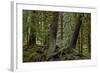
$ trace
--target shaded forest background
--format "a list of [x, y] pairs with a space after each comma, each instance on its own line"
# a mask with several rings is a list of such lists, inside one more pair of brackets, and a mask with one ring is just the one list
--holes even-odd
[[73, 60], [77, 60], [90, 59], [91, 57], [91, 14], [89, 13], [70, 12], [63, 12], [45, 11], [41, 11], [27, 10], [23, 10], [23, 62], [33, 62], [50, 61], [56, 61]]

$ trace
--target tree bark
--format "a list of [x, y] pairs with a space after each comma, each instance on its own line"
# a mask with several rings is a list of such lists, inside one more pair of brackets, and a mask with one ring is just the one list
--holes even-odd
[[56, 39], [57, 33], [58, 21], [59, 13], [57, 12], [53, 12], [53, 14], [52, 21], [50, 26], [50, 30], [48, 34], [49, 36], [48, 35], [49, 41], [49, 47], [47, 53], [47, 60], [55, 50], [56, 46]]
[[78, 21], [75, 27], [75, 31], [73, 33], [72, 38], [69, 44], [68, 48], [75, 48], [76, 46], [76, 44], [79, 33], [82, 22], [81, 18], [81, 14], [78, 19]]
[[82, 27], [80, 30], [80, 36], [79, 34], [80, 38], [80, 42], [79, 40], [80, 44], [78, 45], [80, 45], [79, 50], [79, 55], [82, 56], [83, 54], [83, 37], [82, 39], [83, 34]]
[[61, 13], [61, 40], [63, 40], [63, 15]]
[[30, 47], [35, 44], [36, 44], [36, 31], [34, 27], [33, 29], [32, 26], [34, 26], [35, 27], [36, 23], [35, 22], [35, 18], [34, 20], [35, 16], [35, 12], [29, 11], [29, 14], [28, 18], [29, 16], [28, 21], [29, 26], [28, 31], [29, 35], [28, 44], [29, 48]]

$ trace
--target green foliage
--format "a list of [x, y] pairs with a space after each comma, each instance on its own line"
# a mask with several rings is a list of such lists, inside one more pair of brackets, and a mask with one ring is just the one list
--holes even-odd
[[[89, 13], [84, 13], [66, 12], [60, 12], [46, 11], [28, 10], [23, 10], [23, 62], [34, 62], [49, 61], [53, 61], [72, 60], [89, 59], [91, 58], [91, 14]], [[74, 32], [78, 26], [76, 25], [80, 22], [78, 21], [81, 21], [81, 26], [79, 32], [78, 37], [74, 37], [76, 40], [77, 38], [75, 46], [76, 47], [68, 48], [71, 43], [72, 37], [74, 33]], [[57, 16], [55, 16], [56, 14]], [[55, 12], [55, 15], [54, 14]], [[58, 15], [57, 14], [58, 12]]]

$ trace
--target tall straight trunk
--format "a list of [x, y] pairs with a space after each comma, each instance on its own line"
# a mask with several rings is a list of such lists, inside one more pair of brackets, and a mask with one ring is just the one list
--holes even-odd
[[61, 40], [63, 40], [63, 15], [61, 13]]
[[83, 34], [82, 27], [80, 30], [80, 36], [79, 34], [80, 38], [80, 42], [79, 40], [80, 44], [78, 45], [80, 45], [79, 50], [79, 55], [82, 56], [83, 52], [83, 48], [82, 50], [83, 46], [83, 42], [82, 44], [83, 40], [83, 37], [82, 39]]
[[[45, 27], [46, 25], [46, 18], [47, 20], [46, 16], [46, 12], [43, 13], [44, 19], [43, 17], [44, 25], [44, 29], [47, 27]], [[45, 34], [44, 37], [43, 45], [47, 45], [47, 36]], [[45, 32], [46, 31], [44, 31], [44, 32]]]
[[89, 56], [91, 59], [91, 37], [89, 33], [88, 35], [88, 50]]
[[57, 33], [58, 21], [59, 13], [57, 12], [53, 12], [53, 14], [52, 21], [50, 26], [50, 30], [48, 34], [49, 36], [48, 35], [49, 40], [48, 38], [49, 42], [49, 47], [47, 53], [47, 60], [52, 54], [53, 53], [54, 53], [56, 46], [56, 39]]
[[36, 44], [36, 32], [35, 28], [32, 27], [33, 25], [35, 27], [36, 25], [34, 17], [35, 19], [35, 12], [29, 11], [29, 31], [28, 29], [29, 35], [29, 42], [28, 40], [29, 47], [30, 47], [35, 44]]
[[28, 35], [29, 37], [28, 32], [28, 26], [26, 30], [27, 30], [26, 34], [27, 33], [26, 37], [27, 35], [27, 40], [26, 38], [27, 42], [27, 47], [28, 45], [28, 37], [29, 39]]
[[81, 18], [81, 14], [78, 19], [77, 23], [75, 27], [75, 30], [73, 34], [70, 42], [68, 48], [75, 48], [76, 46], [76, 44], [79, 33], [82, 22]]
[[80, 54], [80, 36], [78, 36], [79, 40], [78, 38], [78, 48], [77, 46], [79, 54]]
[[30, 13], [32, 12], [28, 11], [27, 14], [28, 12], [27, 19], [27, 44], [29, 48], [29, 41], [30, 29], [31, 17]]

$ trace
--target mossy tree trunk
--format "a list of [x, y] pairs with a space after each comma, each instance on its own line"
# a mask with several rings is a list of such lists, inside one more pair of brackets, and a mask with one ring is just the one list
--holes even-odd
[[56, 46], [56, 39], [57, 33], [58, 21], [59, 13], [57, 12], [53, 12], [53, 15], [50, 27], [50, 30], [48, 34], [49, 36], [48, 35], [49, 40], [48, 38], [49, 42], [49, 47], [47, 53], [47, 60], [52, 54], [53, 53], [54, 53]]
[[76, 46], [76, 44], [78, 37], [81, 25], [82, 24], [81, 15], [80, 15], [78, 19], [77, 23], [75, 27], [75, 31], [74, 31], [70, 42], [68, 48], [75, 48]]

